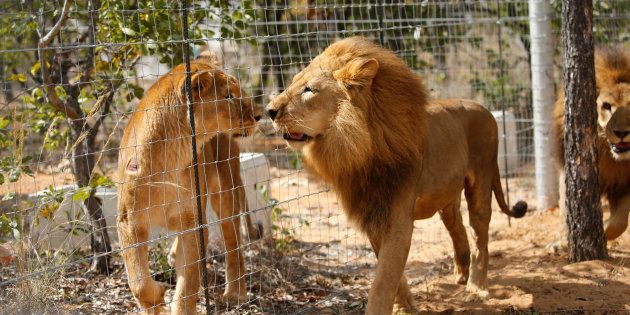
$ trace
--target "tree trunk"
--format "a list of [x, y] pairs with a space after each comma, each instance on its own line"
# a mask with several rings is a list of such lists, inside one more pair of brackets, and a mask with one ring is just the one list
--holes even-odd
[[569, 260], [573, 262], [607, 258], [606, 241], [604, 235], [598, 181], [598, 161], [596, 141], [597, 125], [595, 78], [594, 63], [594, 43], [592, 31], [592, 0], [580, 1], [563, 0], [562, 13], [562, 34], [564, 41], [565, 134], [564, 138], [565, 148], [566, 199], [568, 234]]
[[[102, 211], [102, 203], [95, 195], [95, 190], [92, 190], [88, 198], [84, 200], [84, 209], [91, 222], [91, 247], [94, 257], [92, 264], [91, 269], [102, 274], [108, 274], [110, 270], [109, 259], [110, 261], [111, 246], [109, 236], [107, 230], [107, 224]], [[95, 149], [94, 137], [90, 134], [78, 143], [75, 142], [84, 131], [83, 119], [71, 122], [71, 143], [76, 143], [72, 149], [72, 159], [73, 171], [78, 187], [85, 187], [89, 186], [92, 171], [95, 166], [95, 161], [94, 157]]]

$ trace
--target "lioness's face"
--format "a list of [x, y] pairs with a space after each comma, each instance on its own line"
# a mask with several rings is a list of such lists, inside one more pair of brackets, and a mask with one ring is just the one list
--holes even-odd
[[195, 96], [195, 114], [198, 131], [211, 136], [218, 132], [231, 134], [237, 136], [247, 136], [253, 133], [257, 120], [261, 118], [261, 109], [253, 103], [250, 97], [243, 91], [235, 78], [224, 73], [218, 69], [201, 75], [209, 75], [205, 78], [195, 78], [193, 75], [193, 89], [199, 93], [193, 93]]
[[278, 132], [282, 133], [284, 139], [295, 149], [299, 149], [311, 143], [315, 142], [325, 134], [330, 127], [331, 121], [335, 116], [341, 103], [349, 98], [344, 88], [334, 79], [331, 71], [310, 66], [295, 76], [291, 84], [285, 91], [274, 98], [267, 107], [267, 111], [274, 122], [274, 126]]
[[598, 123], [604, 132], [606, 139], [610, 145], [611, 152], [614, 157], [619, 160], [630, 159], [630, 84], [621, 83], [616, 85], [610, 89], [602, 89], [599, 94], [597, 101], [598, 119]]

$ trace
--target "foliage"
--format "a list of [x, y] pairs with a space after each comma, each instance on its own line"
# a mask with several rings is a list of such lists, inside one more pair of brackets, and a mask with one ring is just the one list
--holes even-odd
[[57, 190], [54, 186], [50, 185], [47, 190], [43, 191], [43, 197], [39, 198], [38, 202], [41, 206], [39, 207], [38, 216], [44, 218], [48, 220], [53, 220], [56, 213], [64, 199], [64, 190]]
[[[474, 91], [481, 93], [484, 99], [484, 104], [491, 110], [496, 110], [501, 109], [504, 104], [530, 104], [530, 96], [531, 89], [527, 87], [521, 82], [511, 80], [507, 70], [512, 68], [521, 61], [517, 60], [508, 60], [504, 58], [499, 58], [499, 56], [493, 49], [485, 49], [487, 70], [488, 68], [490, 73], [482, 73], [476, 68], [471, 66], [471, 72], [473, 75], [469, 82]], [[507, 42], [502, 44], [507, 46]]]
[[[158, 56], [161, 63], [172, 65], [182, 62], [184, 45], [178, 44], [183, 40], [181, 13], [178, 3], [166, 0], [149, 1], [109, 0], [93, 1], [98, 5], [93, 43], [94, 47], [90, 42], [90, 28], [81, 26], [90, 24], [89, 0], [76, 1], [61, 34], [55, 41], [55, 55], [46, 61], [56, 85], [55, 90], [62, 101], [76, 101], [87, 118], [109, 114], [96, 107], [98, 98], [108, 91], [117, 91], [116, 104], [124, 110], [124, 105], [143, 97], [143, 88], [127, 78], [139, 76], [134, 66], [141, 56]], [[23, 128], [27, 138], [31, 133], [43, 139], [42, 143], [44, 151], [51, 152], [60, 148], [70, 134], [64, 123], [64, 115], [50, 104], [42, 87], [41, 66], [36, 48], [40, 37], [41, 29], [50, 29], [52, 24], [59, 19], [62, 1], [30, 1], [27, 6], [19, 1], [5, 1], [0, 4], [0, 11], [12, 13], [0, 15], [0, 81], [9, 95], [19, 86], [20, 92], [16, 100], [25, 105], [15, 109], [16, 117], [0, 116], [0, 151], [3, 157], [0, 163], [0, 185], [7, 179], [13, 183], [23, 174], [31, 174], [27, 165], [30, 154], [22, 158], [12, 153], [20, 150], [11, 149], [12, 137], [11, 128]], [[251, 17], [243, 12], [251, 7], [251, 1], [232, 2], [213, 0], [206, 3], [194, 1], [190, 7], [189, 21], [191, 32], [192, 45], [204, 45], [203, 39], [218, 36], [222, 38], [240, 38]], [[80, 84], [70, 84], [81, 80], [90, 81]], [[38, 19], [39, 11], [43, 15]]]
[[[628, 8], [630, 8], [630, 0], [593, 0], [593, 18], [594, 22], [593, 29], [593, 34], [596, 46], [607, 45], [612, 45], [627, 42], [630, 38], [630, 18]], [[551, 0], [551, 5], [553, 9], [555, 17], [552, 24], [555, 32], [559, 34], [561, 27], [561, 22], [559, 17], [561, 13], [562, 5], [562, 0]]]
[[[256, 184], [256, 188], [262, 195], [267, 205], [271, 210], [271, 218], [272, 230], [274, 238], [274, 249], [281, 251], [285, 251], [292, 250], [294, 247], [293, 243], [295, 239], [294, 236], [294, 230], [288, 228], [280, 222], [285, 215], [283, 215], [284, 209], [278, 206], [279, 202], [278, 200], [270, 197], [267, 185], [260, 184]], [[311, 224], [307, 220], [300, 218], [301, 225], [308, 226]]]
[[[92, 231], [102, 231], [107, 225], [99, 201], [94, 195], [96, 187], [112, 185], [111, 181], [93, 171], [105, 149], [95, 140], [112, 111], [125, 112], [131, 104], [143, 96], [144, 88], [128, 78], [139, 76], [136, 65], [144, 55], [157, 56], [159, 61], [169, 66], [182, 62], [184, 50], [192, 46], [205, 44], [204, 38], [213, 37], [216, 28], [224, 39], [240, 35], [250, 17], [243, 12], [248, 0], [238, 5], [232, 2], [216, 0], [205, 2], [194, 1], [189, 7], [188, 26], [190, 42], [184, 42], [181, 3], [164, 0], [146, 1], [126, 0], [83, 0], [27, 1], [8, 0], [0, 3], [0, 35], [4, 41], [0, 45], [0, 81], [6, 103], [1, 111], [13, 112], [11, 116], [3, 116], [0, 120], [0, 186], [7, 177], [10, 182], [16, 182], [22, 174], [32, 174], [28, 164], [35, 152], [23, 152], [25, 139], [37, 139], [36, 144], [42, 147], [36, 166], [46, 161], [46, 154], [58, 153], [64, 142], [63, 155], [69, 157], [78, 188], [72, 197], [73, 201], [81, 201], [83, 210], [89, 215]], [[92, 268], [108, 274], [111, 245], [107, 233], [93, 233], [91, 237], [91, 244], [95, 257]], [[40, 209], [38, 216], [51, 220], [55, 215], [63, 198], [49, 188], [51, 200]], [[74, 233], [84, 227], [73, 224], [80, 220], [72, 220], [68, 230]], [[17, 86], [19, 94], [14, 98], [14, 90]]]
[[20, 235], [20, 230], [17, 221], [10, 218], [5, 215], [7, 214], [2, 214], [0, 217], [0, 237], [7, 237], [11, 236], [16, 239], [19, 239]]
[[174, 283], [176, 279], [176, 272], [175, 268], [170, 265], [168, 261], [169, 246], [167, 241], [157, 241], [155, 248], [149, 251], [149, 258], [150, 266], [154, 273], [155, 280], [167, 283]]

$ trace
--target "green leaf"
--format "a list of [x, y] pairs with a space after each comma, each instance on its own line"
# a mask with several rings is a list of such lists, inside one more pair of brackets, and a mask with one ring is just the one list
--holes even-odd
[[26, 82], [27, 79], [25, 74], [21, 73], [17, 73], [19, 74], [13, 74], [6, 79], [9, 81], [18, 81], [23, 83]]
[[113, 181], [109, 178], [103, 175], [97, 174], [91, 179], [90, 183], [90, 187], [92, 188], [103, 187], [113, 187], [114, 185]]
[[[8, 201], [12, 200], [15, 196], [15, 193], [13, 192], [10, 192], [6, 193], [4, 197], [3, 196], [2, 201]], [[1, 177], [1, 173], [0, 175]]]
[[133, 93], [136, 98], [141, 99], [143, 97], [144, 93], [144, 89], [141, 87], [137, 85], [132, 85]]
[[16, 182], [19, 178], [21, 174], [21, 170], [19, 167], [10, 170], [8, 178], [10, 183]]
[[0, 185], [3, 185], [5, 181], [4, 176], [1, 172], [0, 174]]
[[3, 213], [1, 217], [0, 215], [0, 236], [8, 236], [12, 234], [14, 238], [18, 239], [20, 235], [19, 227], [17, 222], [15, 220], [11, 219], [4, 214]]
[[29, 166], [24, 166], [24, 164], [21, 168], [21, 172], [26, 175], [31, 176], [33, 175], [33, 171], [31, 170]]
[[92, 187], [86, 186], [87, 187], [82, 187], [78, 189], [77, 190], [73, 195], [72, 198], [73, 201], [84, 201], [89, 197], [92, 190]]
[[127, 27], [121, 26], [121, 31], [126, 35], [131, 36], [135, 36], [138, 34], [132, 29]]
[[245, 23], [241, 20], [236, 20], [234, 23], [237, 28], [242, 30], [245, 29]]
[[68, 98], [68, 96], [64, 88], [60, 85], [56, 85], [54, 88], [59, 98], [60, 99], [65, 102]]
[[10, 124], [10, 120], [8, 118], [1, 116], [0, 117], [0, 129], [2, 129], [6, 127]]
[[38, 61], [35, 63], [34, 63], [30, 70], [30, 73], [34, 76], [36, 76], [39, 71], [40, 71], [41, 67], [41, 63]]

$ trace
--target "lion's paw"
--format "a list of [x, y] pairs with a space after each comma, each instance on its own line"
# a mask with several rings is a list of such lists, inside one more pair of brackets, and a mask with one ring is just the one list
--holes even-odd
[[486, 290], [481, 289], [477, 288], [471, 289], [466, 288], [466, 294], [464, 298], [465, 303], [466, 302], [481, 302], [485, 301], [488, 297], [490, 293]]
[[413, 308], [411, 305], [407, 304], [403, 305], [403, 304], [396, 303], [394, 305], [392, 314], [395, 315], [409, 315], [413, 314]]
[[166, 314], [170, 314], [170, 311], [168, 307], [164, 305], [157, 305], [145, 310], [143, 313], [149, 315], [155, 315]]
[[168, 288], [168, 284], [150, 279], [142, 284], [142, 285], [132, 290], [132, 294], [138, 302], [143, 309], [147, 310], [148, 314], [159, 314], [154, 311], [155, 310], [159, 311], [159, 306], [165, 305], [164, 298], [165, 293]]
[[468, 276], [464, 274], [458, 274], [456, 273], [455, 275], [456, 279], [456, 283], [462, 285], [466, 284], [468, 280]]
[[229, 290], [231, 291], [226, 290], [222, 297], [222, 301], [226, 304], [230, 305], [231, 306], [239, 305], [248, 301], [248, 297], [247, 292], [246, 290]]

